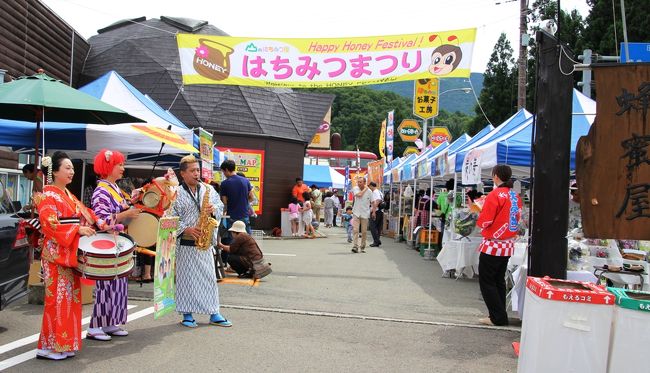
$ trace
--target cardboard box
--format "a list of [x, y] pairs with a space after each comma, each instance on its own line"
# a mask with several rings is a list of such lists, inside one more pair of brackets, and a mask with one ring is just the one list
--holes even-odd
[[40, 260], [34, 260], [30, 266], [28, 281], [28, 285], [35, 285], [40, 284], [42, 283], [41, 276], [41, 264]]
[[92, 285], [87, 285], [83, 283], [81, 285], [81, 292], [82, 304], [89, 304], [93, 303], [93, 294], [94, 284]]
[[[31, 264], [28, 279], [28, 284], [30, 287], [30, 292], [35, 293], [30, 296], [30, 303], [37, 304], [43, 304], [43, 283], [41, 279], [41, 261], [35, 261]], [[96, 285], [89, 285], [82, 283], [81, 286], [81, 294], [82, 304], [89, 304], [93, 303], [93, 290]]]

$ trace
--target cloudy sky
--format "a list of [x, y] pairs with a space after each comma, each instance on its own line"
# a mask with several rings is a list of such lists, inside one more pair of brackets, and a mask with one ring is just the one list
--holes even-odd
[[[223, 1], [189, 0], [41, 0], [86, 38], [96, 34], [96, 30], [122, 19], [141, 17], [158, 18], [162, 15], [205, 20], [232, 36], [277, 38], [284, 37], [346, 37], [424, 33], [474, 27], [478, 29], [471, 70], [475, 72], [483, 72], [500, 33], [505, 32], [512, 43], [516, 55], [519, 36], [519, 1], [505, 0], [404, 0], [400, 1], [332, 0], [322, 2], [289, 0], [245, 0]], [[585, 18], [589, 9], [585, 0], [561, 0], [561, 8], [566, 11], [577, 9]]]

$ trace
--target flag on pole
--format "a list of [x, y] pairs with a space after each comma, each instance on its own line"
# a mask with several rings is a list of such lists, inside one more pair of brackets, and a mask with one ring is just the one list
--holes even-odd
[[394, 127], [394, 110], [388, 112], [387, 120], [386, 137], [386, 156], [387, 162], [392, 162], [393, 158], [393, 149]]
[[386, 155], [385, 156], [386, 136], [386, 120], [383, 120], [381, 126], [381, 127], [378, 146], [379, 150], [380, 158], [384, 158]]

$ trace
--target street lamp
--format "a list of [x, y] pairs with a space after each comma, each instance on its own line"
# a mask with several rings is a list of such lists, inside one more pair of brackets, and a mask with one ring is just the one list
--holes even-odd
[[[455, 88], [444, 91], [439, 93], [438, 96], [438, 102], [440, 105], [440, 97], [444, 94], [451, 92], [457, 91], [461, 91], [465, 93], [465, 94], [470, 93], [473, 89], [470, 87], [465, 87], [463, 88]], [[427, 145], [428, 135], [428, 131], [427, 126], [428, 122], [425, 118], [423, 121], [423, 131], [422, 142], [423, 144], [422, 149], [424, 150], [425, 149]], [[431, 124], [432, 128], [434, 127], [435, 119], [435, 117], [431, 117]]]

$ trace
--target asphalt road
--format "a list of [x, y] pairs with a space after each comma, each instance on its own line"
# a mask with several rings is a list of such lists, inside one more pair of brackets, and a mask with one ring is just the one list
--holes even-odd
[[[131, 371], [157, 371], [304, 372], [515, 372], [517, 363], [510, 344], [521, 336], [517, 327], [501, 328], [480, 327], [475, 321], [486, 312], [475, 280], [443, 278], [438, 262], [423, 260], [417, 252], [384, 237], [381, 248], [368, 248], [367, 254], [352, 254], [341, 229], [323, 229], [330, 236], [326, 239], [264, 240], [262, 249], [273, 264], [273, 273], [256, 286], [237, 284], [220, 284], [220, 295], [223, 314], [235, 324], [231, 329], [207, 325], [207, 316], [195, 315], [200, 328], [190, 329], [182, 327], [175, 313], [153, 321], [151, 301], [131, 299], [130, 320], [127, 326], [131, 336], [106, 342], [84, 340], [83, 350], [74, 358], [55, 362], [32, 359], [41, 317], [41, 307], [24, 303], [12, 306], [0, 313], [0, 370], [23, 372], [106, 371], [119, 369]], [[138, 299], [146, 299], [151, 290], [131, 285], [130, 295]], [[91, 306], [84, 306], [84, 317], [90, 314]]]

